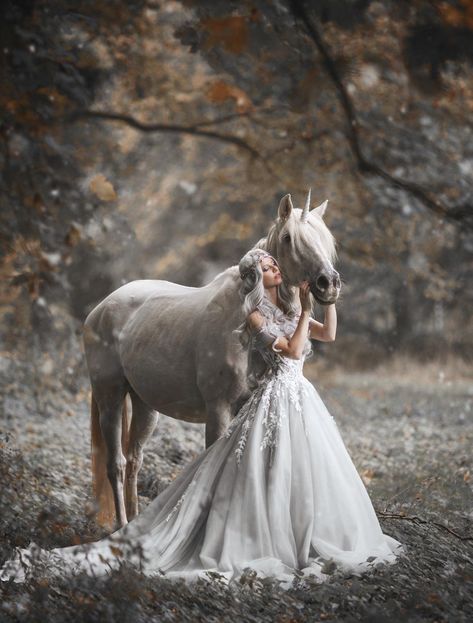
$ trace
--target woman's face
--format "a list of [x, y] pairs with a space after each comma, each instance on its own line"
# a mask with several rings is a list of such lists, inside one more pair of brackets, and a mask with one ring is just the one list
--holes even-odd
[[264, 288], [269, 288], [278, 286], [282, 281], [282, 277], [280, 272], [279, 267], [275, 259], [271, 257], [265, 257], [260, 261], [263, 274], [263, 284]]

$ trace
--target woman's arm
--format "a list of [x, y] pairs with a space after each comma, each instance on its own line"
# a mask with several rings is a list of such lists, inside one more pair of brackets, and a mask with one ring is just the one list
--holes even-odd
[[337, 325], [337, 316], [335, 304], [332, 304], [325, 307], [324, 323], [321, 323], [313, 319], [311, 319], [309, 336], [313, 339], [326, 342], [335, 340]]
[[[275, 351], [279, 352], [285, 356], [294, 359], [301, 359], [307, 337], [309, 326], [309, 309], [302, 311], [295, 331], [292, 337], [278, 336], [272, 346]], [[260, 330], [265, 320], [257, 310], [248, 315], [248, 321], [251, 327], [256, 331]]]

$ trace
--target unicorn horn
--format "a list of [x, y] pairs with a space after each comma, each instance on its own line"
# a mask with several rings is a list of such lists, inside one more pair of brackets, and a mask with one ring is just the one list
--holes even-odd
[[305, 206], [301, 215], [301, 221], [303, 222], [307, 222], [307, 218], [308, 218], [310, 208], [311, 192], [311, 188], [309, 188]]

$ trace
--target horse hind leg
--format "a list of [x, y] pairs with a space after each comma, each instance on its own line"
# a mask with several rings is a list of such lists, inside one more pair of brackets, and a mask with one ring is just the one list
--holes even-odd
[[[99, 506], [99, 522], [110, 527], [113, 520], [110, 514], [110, 504], [106, 500], [112, 498], [116, 514], [116, 524], [118, 528], [123, 527], [127, 522], [124, 498], [124, 488], [126, 465], [126, 458], [124, 453], [126, 449], [127, 427], [127, 419], [124, 415], [126, 407], [125, 399], [126, 390], [122, 383], [113, 386], [107, 385], [93, 388], [92, 403], [92, 449], [94, 476], [96, 483], [96, 495]], [[108, 482], [104, 482], [100, 475], [104, 464]]]
[[130, 394], [132, 405], [132, 419], [129, 433], [128, 446], [126, 454], [127, 461], [126, 465], [125, 488], [126, 512], [129, 521], [135, 517], [139, 512], [138, 505], [137, 480], [138, 474], [143, 462], [143, 448], [151, 436], [156, 426], [159, 417], [159, 413], [151, 408], [141, 400], [134, 390], [130, 390]]

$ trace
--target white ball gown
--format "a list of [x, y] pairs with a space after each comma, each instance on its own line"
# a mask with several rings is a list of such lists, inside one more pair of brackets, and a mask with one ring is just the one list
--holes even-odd
[[108, 537], [94, 543], [44, 550], [32, 542], [28, 548], [17, 549], [13, 558], [5, 563], [0, 572], [0, 579], [21, 582], [31, 573], [31, 559], [41, 562], [42, 574], [85, 572], [97, 576], [103, 575], [127, 561], [146, 574], [192, 582], [198, 578], [211, 580], [213, 571], [225, 582], [236, 581], [247, 566], [261, 576], [278, 578], [283, 589], [291, 586], [293, 578], [315, 575], [315, 581], [324, 581], [330, 566], [357, 574], [368, 570], [379, 563], [393, 563], [404, 548], [397, 540], [383, 533], [366, 489], [346, 449], [336, 424], [314, 387], [303, 375], [303, 361], [311, 349], [308, 338], [302, 360], [286, 358], [277, 351], [276, 338], [282, 335], [291, 336], [297, 326], [298, 316], [291, 319], [266, 297], [259, 308], [265, 319], [262, 329], [250, 335], [250, 365], [259, 358], [261, 373], [256, 376], [256, 388], [231, 422], [225, 433], [191, 463], [131, 522]]

